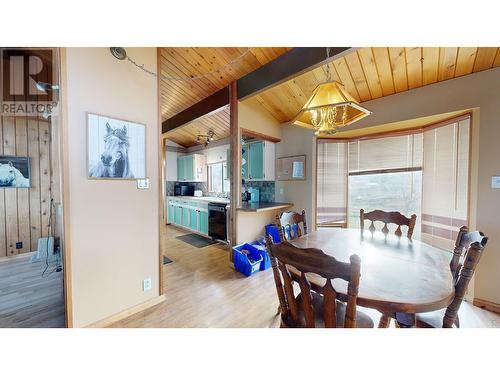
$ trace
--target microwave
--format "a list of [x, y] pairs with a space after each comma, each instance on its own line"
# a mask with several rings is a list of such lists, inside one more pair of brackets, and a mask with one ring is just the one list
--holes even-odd
[[175, 185], [174, 188], [174, 195], [177, 196], [194, 196], [194, 186], [190, 185], [186, 185], [182, 184], [183, 185]]

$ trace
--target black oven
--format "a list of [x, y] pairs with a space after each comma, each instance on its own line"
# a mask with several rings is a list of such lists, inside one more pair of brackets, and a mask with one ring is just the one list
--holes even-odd
[[227, 208], [225, 203], [208, 203], [208, 217], [209, 215], [208, 232], [209, 236], [217, 240], [227, 241], [227, 216], [226, 212]]

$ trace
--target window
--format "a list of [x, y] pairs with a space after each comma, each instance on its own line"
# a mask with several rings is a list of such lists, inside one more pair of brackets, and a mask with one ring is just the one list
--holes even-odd
[[[349, 214], [348, 227], [360, 227], [359, 212], [362, 208], [367, 212], [377, 209], [388, 211], [397, 211], [408, 217], [413, 214], [417, 214], [417, 224], [414, 231], [413, 238], [419, 238], [420, 230], [422, 178], [422, 133], [353, 141], [349, 143], [348, 200]], [[388, 227], [392, 231], [392, 224]]]
[[217, 162], [219, 163], [208, 164], [208, 191], [211, 192], [220, 193], [225, 192], [229, 192], [230, 182], [227, 175], [227, 162]]
[[436, 246], [451, 250], [459, 227], [468, 223], [468, 193], [470, 126], [470, 119], [466, 117], [431, 127], [413, 134], [393, 134], [389, 136], [348, 141], [319, 139], [317, 147], [317, 225], [322, 226], [340, 224], [359, 228], [359, 209], [370, 211], [376, 209], [387, 211], [398, 211], [407, 216], [417, 214], [417, 222], [414, 233], [414, 237]]

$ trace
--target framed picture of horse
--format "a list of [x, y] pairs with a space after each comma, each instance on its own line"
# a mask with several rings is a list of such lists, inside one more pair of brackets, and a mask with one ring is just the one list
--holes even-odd
[[137, 123], [113, 118], [91, 113], [87, 113], [88, 138], [87, 149], [87, 160], [88, 178], [93, 179], [123, 179], [125, 180], [146, 178], [146, 153], [145, 134], [146, 128], [144, 124]]
[[1, 155], [0, 158], [0, 188], [31, 188], [30, 165], [30, 157], [9, 156]]

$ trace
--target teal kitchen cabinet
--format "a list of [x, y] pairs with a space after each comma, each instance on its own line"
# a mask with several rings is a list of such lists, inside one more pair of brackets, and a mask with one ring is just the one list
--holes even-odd
[[201, 211], [200, 209], [199, 216], [199, 224], [200, 222], [199, 232], [200, 232], [205, 235], [208, 235], [208, 211]]
[[167, 207], [168, 215], [168, 223], [174, 223], [175, 221], [175, 207], [173, 202], [170, 198], [168, 201], [168, 209]]
[[187, 181], [194, 181], [194, 167], [193, 163], [194, 161], [194, 157], [193, 155], [189, 155], [182, 158], [184, 158], [184, 179]]
[[244, 157], [246, 158], [246, 163], [242, 165], [242, 178], [248, 180], [258, 180], [273, 181], [275, 178], [275, 143], [268, 141], [256, 141], [245, 144], [243, 148], [245, 151]]
[[175, 206], [174, 211], [174, 223], [178, 225], [182, 225], [182, 208], [179, 206]]
[[198, 225], [198, 209], [194, 207], [190, 207], [189, 210], [189, 228], [192, 230], [197, 231], [199, 230]]
[[177, 177], [178, 181], [184, 181], [185, 179], [185, 172], [184, 174], [185, 168], [185, 157], [178, 157], [177, 160]]
[[182, 216], [181, 225], [185, 227], [189, 227], [189, 208], [184, 206], [182, 208]]
[[253, 180], [260, 180], [264, 179], [264, 142], [259, 142], [249, 143], [249, 161], [250, 159], [248, 177]]
[[185, 181], [188, 182], [206, 182], [207, 175], [206, 170], [206, 156], [199, 154], [191, 154], [193, 155], [179, 156], [177, 158], [177, 180], [181, 182]]

